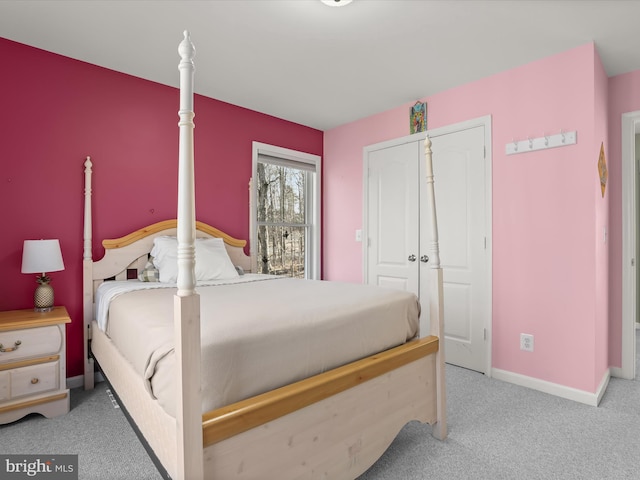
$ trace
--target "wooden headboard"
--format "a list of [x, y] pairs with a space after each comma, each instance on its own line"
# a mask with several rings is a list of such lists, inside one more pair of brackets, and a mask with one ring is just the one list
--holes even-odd
[[[140, 229], [120, 238], [103, 240], [102, 244], [105, 249], [105, 254], [102, 259], [93, 263], [92, 271], [93, 289], [94, 294], [99, 284], [107, 279], [126, 280], [132, 278], [137, 278], [137, 273], [145, 267], [155, 238], [161, 236], [176, 236], [177, 228], [177, 220], [173, 219], [159, 222]], [[228, 254], [233, 264], [242, 267], [245, 272], [251, 272], [251, 259], [244, 252], [247, 241], [234, 238], [218, 229], [202, 222], [196, 221], [196, 237], [214, 237], [223, 239]]]

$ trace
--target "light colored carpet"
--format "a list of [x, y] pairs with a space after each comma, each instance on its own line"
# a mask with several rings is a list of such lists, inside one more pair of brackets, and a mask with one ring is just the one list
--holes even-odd
[[430, 427], [413, 422], [405, 427], [385, 454], [360, 480], [387, 479], [442, 479], [509, 480], [520, 479], [605, 480], [640, 479], [640, 382], [612, 379], [600, 406], [596, 408], [485, 377], [477, 373], [454, 367], [447, 367], [449, 436], [443, 443], [430, 436]]
[[[640, 479], [640, 381], [612, 379], [599, 408], [588, 406], [489, 378], [477, 373], [447, 365], [449, 438], [443, 442], [432, 438], [429, 427], [413, 421], [403, 429], [385, 454], [360, 480], [442, 480], [473, 479], [608, 480]], [[52, 420], [34, 415], [0, 428], [0, 452], [7, 454], [79, 454], [79, 479], [86, 480], [160, 480], [160, 476], [120, 410], [112, 404], [103, 382], [94, 391], [72, 390], [70, 414]]]
[[383, 457], [358, 480], [397, 479], [416, 480], [420, 479], [449, 480], [454, 479], [495, 480], [501, 479], [580, 480], [606, 480], [640, 479], [640, 334], [637, 329], [636, 381], [612, 378], [599, 407], [592, 407], [486, 377], [475, 372], [451, 366], [446, 368], [449, 433], [447, 440], [441, 443], [430, 435], [431, 427], [415, 423], [408, 424], [400, 433]]
[[101, 382], [91, 392], [73, 388], [71, 395], [71, 411], [63, 416], [50, 419], [34, 414], [28, 416], [16, 422], [0, 427], [0, 451], [5, 454], [78, 454], [79, 480], [160, 480], [161, 477], [120, 409], [115, 408], [107, 391], [107, 383]]

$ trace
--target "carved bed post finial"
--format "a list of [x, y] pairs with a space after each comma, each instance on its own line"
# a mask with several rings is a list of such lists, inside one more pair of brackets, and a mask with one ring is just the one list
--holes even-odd
[[184, 37], [178, 48], [179, 54], [183, 61], [187, 61], [193, 63], [193, 59], [195, 56], [195, 48], [191, 40], [189, 31], [185, 30], [183, 33]]
[[432, 143], [428, 135], [426, 137], [424, 143], [426, 167], [427, 194], [431, 212], [431, 245], [432, 249], [430, 263], [430, 268], [435, 269], [440, 268], [439, 247], [436, 208], [434, 184], [432, 153], [431, 147]]

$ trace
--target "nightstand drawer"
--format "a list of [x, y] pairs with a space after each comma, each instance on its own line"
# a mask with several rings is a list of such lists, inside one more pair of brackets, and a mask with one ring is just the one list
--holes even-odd
[[10, 376], [9, 372], [5, 371], [0, 371], [0, 402], [10, 399]]
[[12, 370], [9, 371], [11, 378], [11, 397], [14, 398], [25, 395], [38, 393], [58, 388], [58, 376], [59, 362], [52, 362], [43, 364], [30, 366]]
[[7, 363], [26, 358], [46, 355], [58, 353], [61, 349], [63, 338], [59, 327], [54, 325], [41, 327], [8, 331], [0, 332], [0, 363]]

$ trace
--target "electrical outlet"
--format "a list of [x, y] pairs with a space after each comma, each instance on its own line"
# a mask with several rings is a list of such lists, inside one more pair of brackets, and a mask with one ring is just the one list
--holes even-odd
[[520, 336], [520, 349], [524, 351], [534, 352], [534, 336], [530, 334], [526, 334], [522, 333]]

